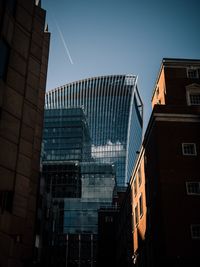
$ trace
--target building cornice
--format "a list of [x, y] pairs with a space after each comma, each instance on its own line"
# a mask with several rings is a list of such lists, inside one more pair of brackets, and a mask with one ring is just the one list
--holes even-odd
[[163, 58], [159, 69], [157, 78], [154, 86], [152, 92], [152, 96], [151, 100], [153, 99], [158, 83], [163, 68], [187, 68], [193, 66], [191, 67], [196, 67], [200, 68], [200, 59], [187, 59], [169, 58]]
[[188, 114], [182, 114], [166, 113], [168, 114], [160, 113], [154, 113], [153, 115], [155, 119], [155, 121], [166, 121], [183, 122], [200, 122], [200, 115]]

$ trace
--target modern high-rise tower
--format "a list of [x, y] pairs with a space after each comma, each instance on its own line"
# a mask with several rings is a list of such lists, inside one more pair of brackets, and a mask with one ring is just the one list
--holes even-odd
[[70, 83], [52, 90], [46, 93], [45, 109], [72, 108], [81, 107], [85, 112], [87, 119], [92, 143], [91, 152], [92, 157], [96, 162], [103, 163], [111, 163], [115, 165], [116, 177], [118, 187], [124, 187], [129, 180], [137, 155], [137, 151], [139, 150], [142, 138], [143, 106], [137, 87], [137, 77], [133, 75], [113, 75], [90, 78]]

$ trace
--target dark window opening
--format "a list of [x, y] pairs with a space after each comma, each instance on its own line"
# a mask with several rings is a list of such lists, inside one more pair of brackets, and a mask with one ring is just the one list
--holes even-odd
[[144, 215], [143, 214], [143, 201], [142, 194], [139, 198], [139, 202], [140, 216]]
[[7, 0], [6, 2], [6, 6], [9, 10], [12, 15], [14, 16], [16, 11], [16, 0]]
[[13, 200], [13, 191], [0, 191], [0, 209], [2, 214], [4, 211], [5, 210], [9, 212], [13, 211], [12, 210]]
[[200, 239], [200, 225], [191, 225], [191, 234], [193, 239]]
[[1, 79], [5, 80], [6, 78], [7, 69], [9, 56], [9, 52], [10, 50], [8, 45], [4, 40], [0, 39], [0, 79]]
[[138, 212], [138, 205], [136, 205], [135, 210], [135, 221], [136, 225], [137, 225], [139, 221]]

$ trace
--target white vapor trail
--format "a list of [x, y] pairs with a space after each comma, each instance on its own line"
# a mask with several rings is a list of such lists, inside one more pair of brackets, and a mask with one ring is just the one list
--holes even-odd
[[66, 52], [71, 64], [73, 65], [74, 64], [72, 59], [68, 48], [66, 43], [62, 32], [59, 26], [56, 21], [55, 19], [55, 23], [60, 36], [61, 40], [66, 51]]

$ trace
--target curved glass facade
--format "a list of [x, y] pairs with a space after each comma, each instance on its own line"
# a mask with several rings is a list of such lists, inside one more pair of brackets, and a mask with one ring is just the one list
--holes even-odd
[[83, 109], [87, 119], [91, 138], [91, 155], [95, 162], [104, 163], [111, 163], [115, 165], [117, 185], [120, 186], [126, 186], [126, 183], [130, 180], [131, 172], [135, 162], [137, 154], [136, 152], [140, 146], [142, 138], [142, 121], [143, 105], [138, 92], [136, 82], [136, 76], [132, 75], [113, 75], [111, 76], [104, 76], [91, 78], [71, 83], [52, 90], [46, 93], [45, 105], [45, 109], [73, 108], [81, 108]]

